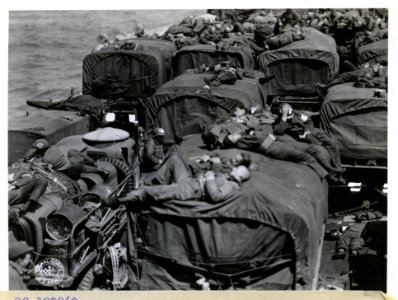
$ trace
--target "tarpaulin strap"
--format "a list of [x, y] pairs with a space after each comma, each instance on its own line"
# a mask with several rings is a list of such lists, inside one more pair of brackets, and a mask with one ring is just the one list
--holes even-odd
[[132, 82], [141, 80], [146, 79], [150, 78], [149, 77], [148, 74], [147, 76], [143, 76], [139, 77], [131, 78], [128, 80], [126, 81], [128, 82]]
[[154, 260], [158, 259], [158, 260], [172, 263], [191, 270], [196, 272], [208, 275], [212, 275], [216, 277], [219, 277], [231, 280], [236, 277], [242, 277], [248, 275], [253, 272], [262, 270], [267, 271], [279, 267], [283, 265], [287, 265], [293, 262], [293, 258], [285, 259], [275, 263], [268, 265], [254, 268], [233, 274], [229, 274], [207, 270], [207, 269], [196, 266], [186, 264], [175, 259], [155, 253], [148, 249], [141, 248], [137, 251], [149, 256]]

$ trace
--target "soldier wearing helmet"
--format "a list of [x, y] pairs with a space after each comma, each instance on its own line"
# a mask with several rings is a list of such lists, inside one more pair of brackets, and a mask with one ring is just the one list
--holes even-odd
[[9, 290], [27, 290], [28, 288], [26, 283], [29, 278], [28, 271], [29, 265], [33, 264], [31, 259], [32, 255], [33, 247], [29, 246], [25, 241], [10, 241], [9, 246]]
[[26, 153], [24, 156], [24, 161], [28, 161], [34, 158], [39, 158], [43, 156], [46, 151], [49, 147], [49, 142], [45, 139], [39, 139], [35, 140], [31, 147]]
[[157, 170], [163, 162], [165, 157], [163, 148], [165, 132], [163, 128], [155, 128], [152, 137], [146, 142], [144, 147], [143, 164], [143, 169], [148, 172], [150, 171]]
[[[10, 173], [8, 175], [8, 203], [15, 208], [17, 207], [18, 213], [19, 214], [25, 213], [33, 203], [37, 203], [47, 187], [48, 183], [47, 179], [41, 175], [34, 172], [30, 169], [31, 163], [37, 159], [42, 158], [44, 154], [49, 147], [49, 142], [45, 139], [36, 139], [31, 148], [27, 151], [23, 159], [24, 163], [24, 167], [18, 168]], [[14, 217], [16, 211], [12, 209]]]

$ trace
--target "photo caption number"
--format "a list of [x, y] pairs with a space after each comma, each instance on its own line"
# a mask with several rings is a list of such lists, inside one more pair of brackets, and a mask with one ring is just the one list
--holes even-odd
[[[36, 297], [36, 300], [79, 300], [75, 297], [71, 297], [67, 296], [68, 297], [63, 298], [65, 297]], [[31, 300], [27, 297], [22, 297], [24, 298], [19, 297], [15, 297], [15, 299], [13, 300]]]

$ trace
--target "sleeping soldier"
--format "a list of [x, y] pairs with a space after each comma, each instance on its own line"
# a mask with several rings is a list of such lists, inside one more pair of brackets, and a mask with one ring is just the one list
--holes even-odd
[[241, 80], [243, 79], [243, 75], [239, 69], [234, 66], [233, 67], [229, 61], [225, 61], [220, 64], [218, 64], [213, 67], [209, 67], [209, 71], [207, 72], [212, 72], [214, 75], [210, 78], [205, 78], [204, 80], [207, 85], [212, 86], [218, 86], [222, 84], [228, 84], [233, 85], [238, 79]]
[[[152, 186], [146, 186], [141, 189], [129, 193], [125, 196], [118, 199], [120, 203], [130, 202], [142, 202], [151, 201], [158, 202], [170, 200], [201, 200], [213, 202], [221, 202], [240, 189], [241, 183], [249, 179], [250, 175], [250, 171], [246, 166], [240, 165], [233, 167], [229, 173], [224, 173], [216, 174], [212, 171], [208, 171], [203, 175], [201, 175], [196, 178], [192, 177], [191, 173], [184, 163], [176, 154], [169, 158], [168, 168], [175, 170], [179, 170], [177, 178], [170, 177], [171, 172], [163, 172], [168, 175], [162, 178], [162, 174], [158, 173], [157, 181], [163, 184]], [[174, 181], [174, 183], [169, 183]]]
[[342, 176], [343, 170], [341, 166], [340, 154], [338, 149], [335, 145], [330, 137], [322, 130], [313, 126], [313, 122], [307, 115], [295, 113], [290, 104], [284, 103], [280, 110], [280, 115], [274, 125], [274, 134], [279, 135], [288, 134], [296, 140], [302, 142], [324, 147], [329, 153], [331, 164], [322, 164], [326, 169], [329, 172], [338, 178], [339, 183], [344, 184], [345, 182]]
[[[231, 117], [222, 123], [210, 125], [202, 134], [202, 140], [209, 149], [220, 148], [237, 148], [257, 152], [276, 159], [291, 161], [311, 166], [322, 179], [328, 174], [328, 179], [334, 183], [341, 183], [340, 179], [335, 175], [335, 169], [331, 166], [328, 155], [326, 153], [326, 149], [318, 145], [310, 144], [297, 141], [289, 135], [275, 136], [271, 125], [275, 117], [274, 115], [265, 113], [260, 119], [254, 118], [258, 121], [253, 123], [253, 118], [247, 120], [247, 117], [254, 117], [254, 115], [244, 115], [245, 111], [238, 106], [234, 112], [234, 117]], [[259, 147], [266, 141], [267, 147]]]
[[44, 139], [38, 139], [33, 143], [32, 148], [28, 150], [24, 157], [24, 162], [28, 162], [28, 165], [17, 172], [10, 173], [8, 176], [9, 189], [8, 196], [9, 198], [8, 203], [12, 206], [18, 205], [19, 213], [25, 213], [33, 203], [37, 203], [47, 187], [48, 183], [47, 179], [43, 176], [32, 171], [29, 166], [32, 161], [42, 157], [44, 153], [49, 147], [49, 143]]
[[215, 45], [221, 41], [221, 36], [217, 33], [216, 28], [214, 25], [209, 25], [207, 28], [202, 31], [199, 37], [199, 42], [203, 44]]
[[95, 166], [93, 161], [86, 156], [80, 153], [79, 151], [72, 149], [68, 151], [68, 158], [62, 152], [57, 145], [53, 145], [46, 151], [43, 158], [43, 162], [50, 164], [53, 170], [59, 171], [63, 173], [69, 177], [74, 180], [78, 180], [81, 176], [82, 173], [94, 173], [100, 175], [105, 181], [108, 177], [109, 171], [100, 169]]
[[387, 87], [388, 68], [384, 65], [387, 63], [382, 61], [373, 65], [365, 64], [358, 68], [351, 71], [345, 72], [325, 83], [315, 83], [315, 87], [321, 95], [324, 95], [330, 87], [347, 82], [355, 82], [355, 86], [360, 87], [377, 88], [386, 89]]
[[20, 213], [25, 213], [28, 209], [33, 203], [37, 203], [42, 195], [45, 191], [48, 184], [47, 179], [39, 174], [35, 174], [31, 171], [20, 170], [22, 172], [9, 174], [8, 180], [9, 182], [8, 202], [10, 206], [20, 205], [19, 210]]
[[339, 238], [336, 243], [336, 251], [334, 256], [333, 254], [333, 259], [344, 259], [348, 252], [352, 255], [358, 255], [358, 251], [365, 245], [364, 240], [361, 236], [362, 231], [365, 225], [364, 223], [355, 223], [349, 226], [343, 233]]
[[296, 41], [302, 40], [305, 38], [303, 34], [300, 30], [295, 31], [291, 30], [288, 31], [274, 36], [272, 36], [268, 38], [264, 41], [267, 49], [270, 50], [274, 50], [282, 47], [292, 43]]
[[321, 179], [325, 178], [330, 182], [334, 184], [341, 183], [339, 178], [331, 171], [328, 171], [332, 168], [329, 163], [317, 146], [299, 142], [286, 135], [282, 136], [278, 136], [268, 133], [250, 131], [246, 134], [229, 134], [224, 140], [223, 144], [224, 148], [229, 148], [234, 147], [239, 149], [253, 151], [275, 159], [284, 160], [306, 165], [313, 169], [318, 174]]
[[[289, 141], [283, 137], [277, 137], [272, 134], [261, 137], [252, 132], [245, 135], [235, 134], [231, 134], [224, 138], [223, 148], [230, 148], [234, 147], [239, 149], [253, 151], [272, 158], [289, 161], [309, 166], [312, 169], [318, 174], [321, 179], [325, 178], [334, 183], [337, 181], [337, 178], [327, 172], [313, 156], [317, 152], [313, 146], [293, 141]], [[319, 159], [324, 162], [320, 155]]]

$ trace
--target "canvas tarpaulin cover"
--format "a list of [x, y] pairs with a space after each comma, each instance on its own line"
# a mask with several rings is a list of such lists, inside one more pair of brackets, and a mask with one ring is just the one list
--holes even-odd
[[182, 74], [188, 69], [199, 68], [202, 64], [215, 65], [223, 61], [227, 61], [239, 68], [251, 69], [255, 69], [255, 60], [253, 55], [254, 51], [248, 46], [236, 47], [231, 47], [225, 50], [216, 50], [216, 45], [205, 45], [199, 44], [197, 45], [187, 46], [182, 48], [176, 52], [173, 58], [173, 71], [175, 76]]
[[[240, 273], [242, 275], [231, 279], [236, 284], [251, 289], [274, 289], [289, 288], [294, 280], [292, 275], [295, 269], [297, 281], [308, 283], [313, 279], [319, 245], [322, 238], [322, 226], [327, 216], [327, 184], [312, 170], [307, 166], [271, 159], [255, 153], [246, 152], [257, 162], [259, 167], [257, 171], [252, 171], [250, 179], [244, 183], [239, 191], [220, 203], [212, 203], [204, 201], [168, 201], [151, 206], [142, 217], [144, 221], [141, 229], [144, 234], [144, 242], [148, 251], [172, 260], [170, 265], [162, 264], [150, 254], [144, 259], [141, 283], [143, 289], [191, 289], [195, 287], [189, 284], [189, 272], [177, 268], [179, 264], [203, 268], [217, 273], [232, 274]], [[202, 144], [200, 135], [194, 135], [187, 138], [181, 145], [181, 151], [195, 159], [196, 155], [209, 153], [200, 148]], [[260, 281], [272, 273], [267, 271], [265, 267], [280, 263], [289, 258], [294, 258], [288, 270], [278, 271], [266, 280]], [[218, 150], [222, 157], [230, 158], [243, 151], [236, 149]], [[210, 274], [208, 278], [218, 278]], [[255, 270], [261, 270], [259, 275]]]
[[160, 85], [168, 79], [166, 75], [164, 75], [167, 71], [163, 61], [162, 54], [147, 49], [143, 52], [130, 50], [112, 50], [95, 52], [85, 57], [83, 64], [83, 94], [87, 94], [102, 98], [131, 98], [144, 97], [152, 95]]
[[86, 133], [92, 129], [93, 125], [89, 117], [84, 117], [79, 115], [75, 112], [62, 111], [50, 110], [52, 111], [38, 110], [34, 110], [30, 109], [29, 115], [18, 116], [9, 120], [8, 133], [8, 163], [14, 163], [17, 159], [21, 159], [32, 146], [33, 143], [36, 139], [43, 138], [47, 139], [50, 144], [55, 144], [61, 139], [68, 136], [73, 135]]
[[325, 98], [320, 111], [321, 126], [327, 133], [336, 139], [343, 158], [362, 159], [370, 159], [387, 158], [387, 112], [388, 102], [386, 98], [377, 98], [373, 97], [375, 89], [369, 88], [361, 88], [353, 87], [353, 82], [334, 86], [330, 88]]
[[303, 28], [304, 39], [294, 42], [278, 49], [264, 52], [258, 56], [259, 69], [267, 75], [275, 75], [276, 77], [268, 83], [270, 95], [309, 94], [314, 94], [314, 82], [325, 81], [339, 71], [339, 58], [336, 48], [336, 44], [333, 38], [313, 28], [307, 27]]
[[223, 84], [219, 86], [211, 87], [210, 91], [203, 88], [205, 84], [204, 78], [210, 78], [212, 74], [202, 74], [186, 73], [165, 84], [151, 97], [147, 99], [146, 106], [146, 127], [151, 128], [159, 126], [165, 129], [166, 137], [166, 141], [174, 141], [186, 135], [201, 132], [206, 125], [211, 124], [217, 119], [225, 117], [229, 115], [237, 105], [243, 105], [246, 109], [258, 105], [262, 106], [266, 98], [263, 90], [257, 79], [245, 78], [236, 81], [234, 85]]
[[375, 58], [378, 58], [387, 60], [388, 52], [388, 39], [385, 39], [365, 45], [361, 46], [357, 49], [357, 55], [358, 65], [365, 64], [363, 63], [370, 62], [374, 62]]
[[159, 86], [171, 79], [172, 67], [172, 58], [175, 53], [177, 49], [173, 42], [168, 41], [160, 39], [144, 38], [135, 38], [130, 40], [144, 48], [143, 49], [142, 52], [151, 54], [156, 55], [160, 54], [162, 63], [161, 69], [159, 73]]
[[70, 97], [64, 100], [55, 102], [43, 101], [27, 101], [28, 105], [38, 108], [50, 110], [56, 110], [71, 111], [80, 112], [81, 115], [89, 115], [97, 125], [102, 121], [102, 112], [105, 108], [106, 104], [104, 100], [98, 99], [90, 95], [78, 95], [80, 96]]

